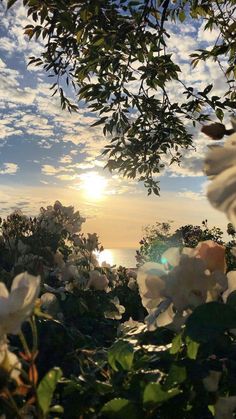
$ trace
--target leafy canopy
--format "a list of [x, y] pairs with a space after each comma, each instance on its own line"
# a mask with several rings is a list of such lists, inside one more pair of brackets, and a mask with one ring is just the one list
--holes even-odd
[[[82, 102], [86, 102], [90, 110], [96, 113], [98, 119], [94, 125], [103, 125], [103, 134], [108, 136], [109, 142], [102, 153], [107, 156], [107, 168], [111, 171], [116, 170], [125, 176], [142, 180], [150, 193], [160, 194], [156, 177], [163, 165], [162, 156], [166, 154], [168, 163], [179, 162], [181, 157], [181, 149], [192, 147], [192, 137], [186, 126], [205, 121], [213, 112], [221, 122], [225, 113], [235, 109], [234, 77], [236, 73], [235, 60], [235, 41], [236, 23], [234, 18], [235, 0], [135, 0], [22, 0], [29, 14], [33, 19], [33, 23], [26, 26], [25, 31], [29, 38], [40, 38], [44, 43], [44, 50], [40, 57], [31, 57], [29, 63], [44, 67], [45, 71], [54, 79], [51, 88], [54, 94], [60, 94], [62, 109], [66, 108], [70, 111], [76, 111]], [[170, 51], [170, 31], [173, 23], [178, 23], [180, 32], [186, 22], [194, 24], [204, 23], [204, 30], [209, 31], [216, 27], [219, 33], [211, 48], [194, 51], [190, 57], [194, 68], [201, 61], [213, 60], [219, 64], [219, 75], [226, 79], [226, 91], [222, 97], [212, 94], [214, 86], [210, 84], [200, 91], [184, 83], [179, 65], [174, 61]], [[173, 89], [179, 92], [179, 103], [172, 100], [170, 93]], [[19, 0], [8, 0], [7, 4], [9, 8]], [[73, 95], [68, 87], [73, 87]]]

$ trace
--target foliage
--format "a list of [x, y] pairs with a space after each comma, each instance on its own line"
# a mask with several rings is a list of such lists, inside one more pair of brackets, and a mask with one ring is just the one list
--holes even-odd
[[234, 256], [231, 252], [231, 249], [236, 245], [235, 238], [235, 229], [230, 222], [227, 227], [227, 233], [233, 238], [226, 243], [223, 239], [223, 231], [217, 227], [208, 228], [208, 220], [203, 220], [202, 226], [196, 225], [186, 225], [181, 227], [174, 231], [171, 228], [171, 222], [156, 222], [156, 225], [148, 226], [144, 229], [145, 236], [140, 240], [140, 248], [136, 253], [136, 259], [139, 266], [147, 261], [162, 262], [161, 259], [162, 254], [170, 247], [183, 247], [185, 246], [195, 248], [199, 242], [207, 240], [212, 240], [217, 243], [224, 244], [226, 251], [226, 257], [228, 269], [229, 270], [235, 269], [236, 261]]
[[[125, 0], [118, 1], [104, 0], [62, 0], [58, 1], [34, 0], [22, 0], [28, 15], [32, 17], [32, 22], [25, 27], [25, 34], [30, 38], [40, 39], [45, 47], [40, 57], [30, 57], [29, 64], [40, 66], [53, 78], [51, 89], [54, 94], [59, 94], [62, 108], [75, 111], [86, 102], [91, 111], [96, 113], [97, 119], [94, 125], [102, 125], [104, 134], [111, 140], [104, 150], [104, 155], [108, 157], [107, 166], [110, 171], [116, 170], [125, 176], [142, 180], [150, 193], [160, 194], [156, 177], [163, 166], [162, 156], [167, 155], [168, 163], [179, 162], [181, 158], [181, 150], [192, 146], [192, 137], [188, 128], [189, 123], [204, 122], [213, 113], [222, 122], [225, 113], [235, 109], [234, 79], [235, 75], [235, 0], [183, 0], [179, 1]], [[174, 61], [170, 48], [170, 33], [173, 25], [177, 24], [180, 31], [186, 22], [197, 26], [203, 23], [205, 31], [212, 32], [216, 27], [219, 33], [215, 38], [212, 47], [192, 52], [189, 59], [194, 68], [200, 62], [216, 62], [219, 66], [219, 73], [226, 82], [226, 90], [221, 98], [214, 93], [214, 87], [211, 83], [198, 92], [195, 87], [185, 85], [179, 64]], [[176, 102], [170, 98], [173, 89], [179, 92], [178, 97], [183, 96], [183, 100]], [[18, 0], [2, 0], [10, 9]]]

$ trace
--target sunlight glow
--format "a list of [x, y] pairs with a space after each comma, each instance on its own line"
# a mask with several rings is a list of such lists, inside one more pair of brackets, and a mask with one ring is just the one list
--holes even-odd
[[107, 181], [104, 177], [95, 172], [90, 172], [92, 173], [87, 173], [82, 175], [81, 177], [82, 183], [82, 188], [84, 191], [87, 198], [93, 200], [99, 200], [103, 198], [105, 194], [106, 191]]
[[97, 260], [98, 258], [99, 265], [100, 265], [104, 262], [111, 265], [112, 267], [115, 263], [114, 264], [114, 259], [112, 251], [108, 249], [106, 249], [99, 253], [98, 251], [96, 254]]

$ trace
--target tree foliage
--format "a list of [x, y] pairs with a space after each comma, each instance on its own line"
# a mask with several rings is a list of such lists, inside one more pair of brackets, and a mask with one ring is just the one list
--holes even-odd
[[[59, 94], [62, 108], [74, 112], [85, 101], [89, 109], [97, 114], [97, 120], [94, 125], [103, 125], [103, 132], [110, 140], [103, 153], [108, 158], [106, 167], [111, 171], [116, 170], [125, 176], [142, 180], [150, 193], [159, 194], [157, 176], [163, 165], [162, 156], [168, 154], [168, 164], [181, 161], [181, 150], [192, 146], [192, 137], [188, 128], [193, 123], [206, 121], [212, 112], [221, 121], [235, 106], [234, 78], [236, 73], [235, 64], [235, 42], [236, 22], [234, 16], [235, 0], [181, 0], [175, 1], [161, 0], [22, 0], [33, 23], [26, 26], [25, 31], [29, 38], [40, 39], [45, 44], [41, 57], [30, 57], [29, 63], [38, 66], [42, 66], [53, 80], [51, 87], [53, 94]], [[204, 24], [204, 31], [211, 31], [217, 27], [218, 33], [212, 47], [192, 52], [189, 59], [194, 68], [199, 62], [214, 61], [219, 64], [219, 75], [226, 79], [226, 92], [221, 98], [214, 94], [214, 87], [211, 83], [201, 91], [197, 91], [195, 87], [185, 85], [180, 66], [173, 59], [170, 48], [170, 34], [172, 26], [176, 23], [180, 32], [186, 22], [195, 25]], [[176, 102], [170, 97], [173, 89], [179, 92], [180, 101]], [[9, 8], [18, 0], [9, 0], [7, 4]], [[68, 87], [72, 87], [74, 91], [73, 95]]]
[[157, 222], [153, 225], [147, 226], [144, 230], [144, 237], [139, 241], [140, 249], [136, 253], [137, 264], [140, 265], [148, 261], [162, 263], [161, 256], [169, 247], [188, 247], [195, 248], [199, 242], [211, 240], [226, 247], [226, 257], [228, 269], [229, 271], [235, 269], [236, 263], [235, 257], [232, 253], [232, 248], [234, 248], [236, 244], [236, 233], [233, 226], [230, 222], [227, 227], [227, 232], [230, 237], [229, 241], [225, 242], [223, 238], [224, 234], [220, 228], [215, 226], [211, 228], [208, 225], [208, 220], [203, 220], [201, 226], [188, 224], [180, 227], [174, 231], [171, 227], [172, 221], [164, 222]]

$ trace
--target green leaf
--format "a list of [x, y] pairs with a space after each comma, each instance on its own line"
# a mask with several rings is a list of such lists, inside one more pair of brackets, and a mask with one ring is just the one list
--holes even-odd
[[79, 43], [81, 39], [84, 32], [84, 29], [82, 29], [78, 31], [76, 36], [76, 40], [78, 44]]
[[221, 110], [223, 109], [217, 108], [215, 112], [218, 119], [222, 122], [222, 121], [224, 117], [224, 112]]
[[116, 419], [135, 419], [138, 417], [137, 414], [137, 410], [134, 405], [134, 404], [129, 401], [129, 400], [121, 398], [115, 398], [106, 403], [103, 407], [101, 411], [107, 418]]
[[183, 21], [187, 18], [186, 17], [184, 10], [181, 10], [179, 13], [178, 17], [179, 17], [180, 22], [185, 22]]
[[94, 387], [96, 391], [97, 392], [101, 395], [108, 394], [106, 393], [111, 393], [113, 390], [113, 388], [111, 384], [99, 381], [96, 381]]
[[213, 84], [208, 85], [204, 90], [203, 93], [206, 95], [212, 90], [213, 86]]
[[174, 386], [183, 382], [186, 380], [187, 376], [186, 368], [184, 366], [180, 366], [175, 364], [172, 364], [167, 377], [165, 383], [163, 387], [168, 389], [173, 387]]
[[217, 302], [210, 302], [197, 307], [194, 311], [189, 317], [186, 322], [186, 334], [192, 339], [197, 342], [206, 342], [217, 337], [219, 335], [229, 329], [236, 328], [236, 310], [229, 305]]
[[187, 354], [188, 358], [195, 360], [197, 356], [198, 351], [200, 344], [191, 339], [187, 336], [186, 340], [187, 350]]
[[175, 337], [172, 341], [172, 345], [170, 349], [170, 354], [174, 355], [178, 353], [181, 349], [183, 343], [182, 338], [182, 333], [181, 333], [176, 336]]
[[117, 365], [122, 367], [125, 370], [130, 370], [132, 366], [133, 362], [134, 352], [133, 346], [128, 342], [120, 340], [119, 340], [112, 346], [108, 352], [108, 361], [110, 365], [114, 371], [118, 371]]
[[165, 391], [159, 383], [149, 383], [146, 387], [144, 391], [143, 398], [143, 403], [146, 404], [161, 404], [181, 393], [181, 390], [177, 388], [173, 388], [169, 390]]
[[49, 410], [52, 399], [56, 386], [58, 382], [61, 378], [62, 376], [62, 372], [60, 368], [54, 367], [56, 368], [51, 369], [44, 377], [39, 384], [37, 390], [37, 394], [38, 402], [44, 414], [46, 414]]
[[11, 8], [16, 2], [18, 0], [8, 0], [7, 3], [7, 9]]
[[98, 125], [102, 124], [106, 121], [108, 117], [106, 116], [107, 117], [103, 117], [96, 122], [92, 124], [91, 123], [91, 127], [94, 127]]
[[215, 406], [213, 405], [208, 405], [208, 408], [212, 415], [215, 417]]

